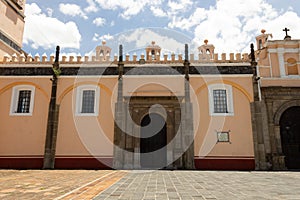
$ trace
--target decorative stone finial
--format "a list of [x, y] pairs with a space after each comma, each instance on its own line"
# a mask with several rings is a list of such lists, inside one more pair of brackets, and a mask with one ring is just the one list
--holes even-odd
[[123, 62], [123, 46], [121, 45], [119, 45], [119, 62]]
[[204, 42], [207, 46], [208, 43], [208, 40], [206, 39], [205, 38]]
[[151, 41], [153, 42], [150, 44], [155, 45], [155, 41]]
[[56, 50], [55, 63], [58, 63], [59, 61], [59, 60], [60, 46], [58, 46], [57, 45]]
[[102, 42], [103, 47], [105, 44], [106, 46], [106, 41], [104, 39]]
[[263, 34], [267, 31], [264, 29], [262, 29], [261, 32]]
[[251, 61], [252, 62], [254, 63], [255, 61], [255, 56], [254, 45], [252, 42], [250, 46], [251, 51], [250, 55]]
[[188, 44], [185, 44], [185, 61], [188, 61]]

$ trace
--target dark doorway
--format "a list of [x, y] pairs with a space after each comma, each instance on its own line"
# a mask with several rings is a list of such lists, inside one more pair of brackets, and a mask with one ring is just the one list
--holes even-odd
[[166, 167], [167, 163], [167, 153], [166, 149], [167, 139], [167, 132], [165, 119], [161, 115], [154, 113], [150, 113], [152, 114], [147, 115], [142, 119], [141, 124], [141, 130], [140, 135], [141, 133], [140, 144], [140, 153], [141, 151], [140, 157], [141, 169], [161, 169]]
[[286, 166], [289, 169], [300, 169], [300, 106], [295, 106], [297, 107], [292, 107], [287, 109], [282, 115], [280, 119], [280, 130], [282, 146], [282, 150], [285, 156], [285, 160]]

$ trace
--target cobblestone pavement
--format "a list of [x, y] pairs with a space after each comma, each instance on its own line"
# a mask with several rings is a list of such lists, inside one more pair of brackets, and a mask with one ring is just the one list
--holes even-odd
[[28, 199], [32, 200], [39, 199], [91, 199], [100, 200], [104, 199], [149, 200], [180, 199], [184, 200], [195, 199], [231, 199], [255, 199], [259, 200], [268, 199], [300, 199], [300, 172], [242, 172], [220, 171], [116, 171], [105, 170], [101, 171], [87, 170], [48, 170], [44, 171], [38, 170], [0, 170], [0, 199], [11, 200]]
[[132, 171], [120, 180], [95, 198], [97, 200], [107, 199], [111, 200], [118, 199], [147, 200], [180, 199], [184, 200], [195, 199], [223, 199], [221, 200], [247, 199], [251, 200], [255, 199], [259, 200], [268, 199], [300, 199], [300, 172], [239, 172], [217, 171], [143, 171]]

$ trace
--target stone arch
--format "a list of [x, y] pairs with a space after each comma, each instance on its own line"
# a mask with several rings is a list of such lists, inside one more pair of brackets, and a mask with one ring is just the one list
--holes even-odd
[[297, 63], [296, 59], [292, 58], [288, 58], [287, 61], [287, 74], [290, 75], [298, 75], [298, 70]]
[[60, 96], [58, 98], [58, 104], [61, 104], [62, 101], [67, 94], [72, 91], [78, 87], [82, 85], [96, 85], [98, 86], [105, 91], [111, 96], [112, 95], [112, 91], [106, 86], [100, 83], [90, 82], [92, 81], [89, 81], [85, 82], [75, 83], [75, 84], [70, 86], [62, 92]]
[[280, 119], [282, 115], [288, 108], [296, 106], [300, 106], [300, 100], [292, 100], [294, 101], [290, 101], [286, 102], [278, 108], [274, 115], [274, 124], [275, 126], [279, 126], [280, 124]]
[[[150, 108], [146, 107], [142, 109], [141, 109], [138, 110], [138, 113], [134, 114], [130, 114], [135, 116], [131, 116], [133, 121], [138, 125], [140, 125], [142, 121], [143, 118], [149, 114], [149, 109]], [[171, 125], [174, 126], [175, 121], [173, 116], [168, 112], [168, 108], [164, 107], [164, 108], [166, 111], [166, 123]], [[164, 113], [163, 113], [156, 111], [154, 112], [152, 112], [158, 114], [164, 117]], [[134, 109], [133, 112], [135, 112]]]
[[46, 91], [39, 86], [39, 85], [32, 82], [22, 81], [24, 82], [15, 82], [7, 85], [1, 89], [0, 90], [0, 95], [1, 95], [8, 90], [14, 87], [14, 86], [23, 85], [29, 85], [33, 86], [38, 90], [44, 95], [46, 99], [49, 99], [49, 96]]
[[238, 90], [243, 94], [246, 96], [250, 103], [251, 102], [253, 101], [253, 96], [250, 95], [246, 89], [245, 89], [240, 85], [231, 81], [224, 80], [220, 81], [221, 80], [215, 80], [217, 81], [212, 81], [204, 84], [197, 89], [195, 93], [196, 93], [197, 96], [202, 90], [206, 88], [210, 85], [215, 84], [221, 84], [230, 85], [234, 88]]

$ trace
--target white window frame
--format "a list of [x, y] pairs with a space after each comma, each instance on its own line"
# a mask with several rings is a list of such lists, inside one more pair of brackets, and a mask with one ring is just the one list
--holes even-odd
[[[208, 88], [209, 96], [208, 94], [209, 102], [209, 110], [210, 116], [233, 116], [234, 114], [233, 98], [232, 87], [231, 85], [223, 84], [211, 84], [213, 85], [209, 85]], [[214, 110], [214, 100], [213, 91], [215, 90], [226, 90], [227, 107], [228, 113], [215, 113]]]
[[[75, 111], [75, 115], [78, 116], [98, 116], [99, 113], [100, 89], [97, 85], [81, 85], [83, 86], [78, 86], [76, 89], [76, 96]], [[80, 112], [82, 111], [83, 90], [84, 92], [86, 90], [93, 90], [95, 91], [94, 108], [94, 113], [84, 113]]]
[[[35, 91], [35, 87], [31, 85], [17, 85], [19, 86], [14, 86], [12, 89], [12, 95], [11, 99], [10, 114], [12, 116], [32, 116], [34, 108], [34, 103]], [[31, 92], [30, 98], [29, 113], [17, 113], [18, 103], [20, 90], [21, 91], [23, 90], [30, 90]]]

